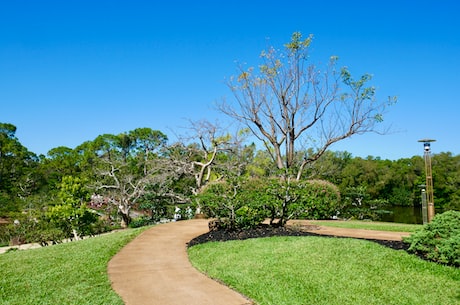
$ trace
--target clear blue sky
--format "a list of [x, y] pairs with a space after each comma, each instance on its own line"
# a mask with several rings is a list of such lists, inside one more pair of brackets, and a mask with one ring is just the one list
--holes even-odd
[[46, 154], [49, 149], [60, 146], [74, 147], [101, 134], [108, 133], [116, 134], [140, 127], [150, 127], [174, 138], [173, 132], [183, 134], [189, 120], [208, 119], [212, 121], [223, 116], [213, 109], [213, 104], [223, 98], [231, 99], [231, 94], [225, 84], [225, 79], [236, 73], [235, 60], [257, 66], [259, 53], [270, 44], [278, 47], [289, 40], [293, 31], [314, 35], [311, 52], [314, 63], [327, 60], [332, 54], [340, 57], [340, 65], [348, 66], [355, 76], [368, 72], [374, 75], [373, 84], [378, 86], [378, 97], [398, 96], [399, 102], [390, 109], [384, 120], [397, 132], [385, 136], [373, 135], [357, 136], [334, 146], [331, 150], [347, 150], [355, 156], [379, 156], [383, 158], [396, 159], [423, 154], [423, 148], [418, 139], [429, 137], [438, 140], [431, 145], [433, 153], [449, 151], [456, 155], [460, 153], [459, 133], [460, 129], [460, 4], [457, 0], [421, 1], [308, 1], [248, 1], [151, 1], [23, 0], [0, 0], [0, 122], [13, 123], [17, 128], [17, 136], [22, 144], [37, 154]]

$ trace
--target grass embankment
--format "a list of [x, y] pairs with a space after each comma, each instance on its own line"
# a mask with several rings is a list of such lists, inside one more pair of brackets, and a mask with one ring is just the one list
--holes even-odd
[[394, 223], [386, 222], [361, 221], [352, 221], [328, 220], [324, 221], [320, 220], [312, 220], [308, 222], [314, 225], [316, 225], [345, 228], [361, 229], [376, 230], [382, 231], [401, 232], [413, 232], [423, 227], [421, 226], [423, 225], [413, 224]]
[[260, 305], [350, 304], [357, 305], [380, 304], [384, 305], [393, 304], [435, 304], [439, 305], [460, 304], [460, 269], [443, 266], [424, 261], [403, 251], [396, 251], [366, 240], [316, 237], [274, 237], [268, 238], [202, 244], [189, 248], [189, 256], [194, 266], [212, 277], [220, 280], [254, 300]]
[[111, 288], [107, 273], [107, 265], [109, 261], [122, 247], [148, 227], [136, 229], [129, 229], [79, 241], [25, 251], [13, 251], [0, 255], [0, 304], [4, 305], [19, 304], [24, 305], [54, 304], [66, 305], [100, 304], [123, 305], [122, 300]]

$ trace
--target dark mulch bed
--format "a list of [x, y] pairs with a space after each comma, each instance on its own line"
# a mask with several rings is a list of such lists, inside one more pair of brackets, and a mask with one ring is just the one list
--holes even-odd
[[[349, 238], [347, 237], [342, 237], [323, 235], [313, 233], [287, 227], [273, 227], [266, 225], [262, 225], [262, 226], [252, 229], [236, 231], [220, 230], [215, 230], [201, 235], [191, 240], [188, 244], [189, 247], [199, 244], [208, 242], [217, 241], [242, 240], [252, 238], [256, 238], [276, 236], [319, 236], [327, 238]], [[396, 250], [402, 250], [407, 251], [409, 244], [399, 241], [365, 239]]]

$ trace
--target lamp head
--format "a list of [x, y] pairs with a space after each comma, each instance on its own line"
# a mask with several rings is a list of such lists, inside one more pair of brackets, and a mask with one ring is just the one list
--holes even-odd
[[426, 152], [430, 152], [430, 144], [431, 142], [435, 142], [437, 140], [431, 139], [422, 139], [417, 142], [422, 142], [424, 146], [424, 151]]
[[430, 144], [431, 143], [428, 142], [424, 143], [424, 150], [425, 152], [429, 152], [430, 150]]

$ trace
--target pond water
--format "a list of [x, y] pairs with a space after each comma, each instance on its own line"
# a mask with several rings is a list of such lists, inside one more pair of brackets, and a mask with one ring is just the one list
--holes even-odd
[[[423, 224], [422, 206], [394, 206], [388, 207], [382, 208], [390, 213], [385, 213], [381, 215], [380, 221], [401, 223], [414, 224]], [[445, 212], [444, 210], [440, 209], [435, 209], [435, 215]]]
[[402, 223], [413, 224], [423, 224], [422, 210], [421, 206], [392, 206], [383, 208], [391, 213], [386, 213], [382, 215], [381, 221], [390, 222]]

